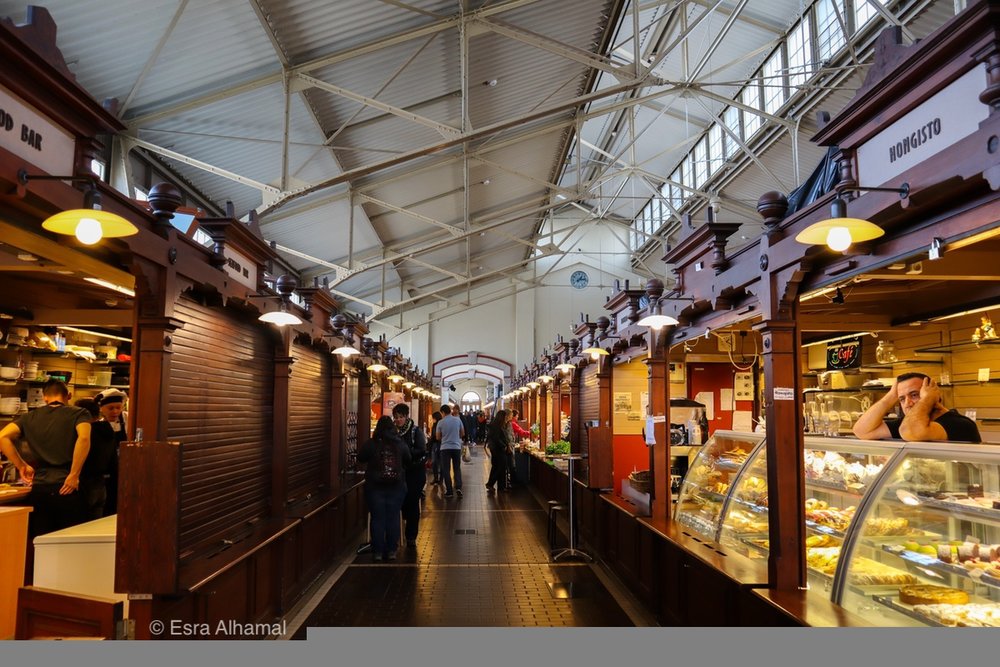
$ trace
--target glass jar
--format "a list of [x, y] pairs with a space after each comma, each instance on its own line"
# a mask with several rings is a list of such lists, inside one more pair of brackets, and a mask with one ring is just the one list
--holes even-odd
[[895, 363], [897, 360], [892, 342], [888, 341], [879, 340], [876, 351], [876, 362], [882, 364]]

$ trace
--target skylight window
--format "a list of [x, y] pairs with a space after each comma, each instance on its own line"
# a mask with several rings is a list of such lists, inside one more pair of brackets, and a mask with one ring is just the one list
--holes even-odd
[[846, 39], [838, 15], [846, 20], [846, 13], [843, 0], [819, 0], [815, 7], [815, 11], [817, 31], [817, 44], [820, 61], [828, 61], [846, 45]]
[[[757, 79], [750, 81], [741, 93], [740, 100], [745, 106], [757, 109], [761, 108], [760, 90]], [[760, 115], [750, 112], [743, 111], [743, 129], [744, 141], [749, 140], [761, 127], [763, 123], [763, 119]]]
[[809, 77], [812, 67], [810, 30], [808, 20], [802, 20], [789, 34], [787, 40], [788, 68], [788, 75], [789, 85], [793, 90], [805, 84]]

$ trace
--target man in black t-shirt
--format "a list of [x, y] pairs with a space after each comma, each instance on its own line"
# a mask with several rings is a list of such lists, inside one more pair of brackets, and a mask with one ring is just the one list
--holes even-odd
[[[34, 509], [29, 518], [29, 536], [33, 537], [81, 523], [87, 519], [87, 505], [79, 489], [81, 474], [90, 449], [91, 414], [85, 409], [68, 405], [70, 394], [64, 382], [50, 380], [43, 388], [43, 398], [47, 404], [18, 417], [0, 431], [0, 450], [14, 463], [23, 479], [32, 484], [28, 500]], [[16, 438], [26, 439], [32, 462], [28, 463], [21, 456], [14, 444]]]
[[[974, 421], [952, 409], [945, 408], [939, 388], [930, 377], [920, 373], [906, 373], [898, 377], [884, 397], [870, 407], [858, 420], [852, 429], [857, 438], [878, 440], [892, 438], [910, 441], [946, 441], [980, 443], [981, 437]], [[903, 417], [885, 418], [898, 407]]]

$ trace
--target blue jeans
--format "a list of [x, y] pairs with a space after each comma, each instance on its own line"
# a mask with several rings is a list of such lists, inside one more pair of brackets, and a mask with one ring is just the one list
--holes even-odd
[[406, 485], [402, 483], [388, 485], [366, 482], [365, 487], [365, 495], [371, 517], [371, 531], [372, 553], [377, 556], [394, 552], [398, 549], [400, 536], [400, 513], [406, 491]]
[[[459, 490], [462, 489], [461, 454], [461, 449], [440, 449], [441, 467], [441, 475], [445, 484], [446, 493], [452, 493], [455, 489]], [[451, 471], [453, 467], [454, 471], [454, 486]]]

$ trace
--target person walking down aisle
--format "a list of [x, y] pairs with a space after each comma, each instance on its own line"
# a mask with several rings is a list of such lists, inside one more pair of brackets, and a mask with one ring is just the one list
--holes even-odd
[[[461, 457], [463, 441], [466, 435], [464, 427], [460, 418], [452, 413], [452, 407], [446, 404], [441, 406], [442, 420], [436, 425], [436, 434], [441, 443], [440, 447], [441, 461], [441, 473], [445, 486], [444, 498], [453, 498], [456, 494], [462, 497], [462, 484]], [[452, 476], [452, 469], [454, 473], [454, 482]]]
[[437, 434], [437, 425], [443, 417], [440, 411], [436, 411], [432, 413], [432, 420], [430, 430], [430, 437], [428, 445], [432, 463], [432, 485], [438, 485], [442, 481], [441, 476], [442, 464], [440, 450], [441, 441]]
[[[91, 414], [85, 409], [68, 405], [71, 393], [62, 381], [50, 380], [43, 386], [43, 395], [46, 405], [19, 416], [0, 431], [0, 449], [15, 466], [24, 480], [32, 485], [28, 501], [33, 508], [29, 521], [29, 538], [78, 524], [87, 520], [87, 508], [85, 496], [80, 490], [80, 477], [90, 449], [91, 425]], [[14, 444], [15, 437], [27, 440], [33, 465], [23, 460]]]
[[407, 446], [410, 454], [410, 463], [405, 468], [406, 493], [402, 506], [406, 544], [410, 550], [416, 546], [421, 509], [420, 504], [423, 489], [426, 482], [426, 471], [427, 445], [424, 433], [414, 423], [409, 417], [409, 406], [405, 403], [399, 403], [392, 408], [392, 418], [400, 437]]
[[509, 489], [507, 481], [508, 467], [508, 451], [512, 448], [509, 429], [510, 413], [506, 410], [502, 409], [497, 411], [488, 429], [487, 442], [491, 460], [491, 466], [488, 480], [485, 485], [489, 492], [494, 491], [494, 485], [498, 486], [500, 491], [505, 491]]
[[400, 513], [406, 492], [405, 469], [410, 463], [410, 451], [399, 436], [392, 417], [382, 415], [377, 422], [371, 439], [359, 450], [358, 461], [366, 463], [364, 492], [370, 515], [373, 559], [377, 561], [396, 559], [400, 536]]

